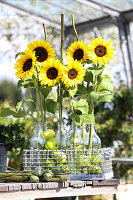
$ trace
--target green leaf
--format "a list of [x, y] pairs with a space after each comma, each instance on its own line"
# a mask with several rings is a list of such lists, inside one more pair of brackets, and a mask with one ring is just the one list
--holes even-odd
[[90, 94], [92, 98], [96, 101], [105, 102], [111, 102], [112, 100], [112, 92], [106, 90], [104, 91], [105, 90], [95, 93], [97, 92], [91, 92]]
[[88, 94], [87, 88], [84, 86], [79, 84], [78, 86], [77, 95], [78, 93], [81, 94]]
[[86, 124], [95, 124], [95, 118], [93, 114], [84, 114], [80, 115], [80, 121], [81, 125]]
[[40, 91], [44, 96], [46, 99], [48, 95], [52, 89], [52, 87], [42, 87], [41, 89], [40, 87]]
[[51, 113], [55, 114], [57, 106], [57, 102], [55, 102], [55, 101], [51, 99], [47, 99], [46, 102], [45, 107], [46, 105], [46, 110]]
[[88, 59], [85, 61], [85, 63], [90, 64], [92, 63], [92, 61]]
[[79, 110], [83, 113], [81, 114], [87, 114], [88, 112], [88, 104], [86, 100], [85, 99], [81, 99], [78, 101], [72, 101], [73, 105], [75, 110]]
[[113, 92], [113, 82], [110, 76], [106, 75], [104, 75], [103, 79], [99, 85], [98, 84], [98, 88], [99, 92], [101, 90], [108, 90], [112, 92]]
[[92, 72], [90, 72], [86, 71], [84, 78], [85, 83], [86, 82], [90, 82], [93, 83], [93, 76]]
[[23, 100], [17, 103], [16, 108], [17, 113], [22, 107], [24, 103], [30, 103], [28, 102], [33, 103], [32, 113], [34, 110], [35, 112], [36, 107], [36, 103], [30, 98], [26, 98], [28, 99], [23, 99]]
[[23, 86], [25, 88], [34, 88], [35, 87], [32, 79], [29, 79], [23, 80], [22, 79], [18, 81], [17, 87], [19, 88]]
[[23, 54], [21, 55], [25, 55], [25, 52], [19, 52], [15, 55], [15, 60], [19, 55]]
[[93, 100], [98, 101], [99, 95], [99, 93], [93, 92], [91, 92], [90, 95], [93, 99]]
[[72, 113], [70, 116], [73, 121], [77, 124], [80, 125], [80, 118], [76, 113]]
[[20, 118], [25, 116], [28, 114], [26, 113], [25, 113], [24, 109], [21, 109], [17, 112], [13, 110], [8, 107], [9, 108], [2, 109], [0, 113], [0, 117], [4, 117], [11, 116], [11, 115], [16, 118]]
[[66, 89], [62, 95], [58, 97], [57, 102], [61, 102], [63, 98], [65, 98], [69, 97], [69, 93]]
[[103, 72], [105, 70], [103, 69], [105, 68], [101, 67], [97, 69], [94, 67], [89, 67], [88, 66], [87, 71], [92, 73], [93, 75], [97, 75]]
[[77, 91], [77, 87], [71, 87], [73, 88], [69, 88], [68, 91], [73, 98], [74, 96], [75, 95]]

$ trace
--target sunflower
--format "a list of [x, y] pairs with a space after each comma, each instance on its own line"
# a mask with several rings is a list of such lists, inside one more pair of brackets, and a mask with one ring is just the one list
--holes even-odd
[[63, 66], [60, 62], [60, 61], [54, 59], [50, 59], [42, 64], [42, 68], [40, 70], [39, 76], [41, 81], [41, 85], [55, 86], [55, 84], [59, 81], [60, 77], [61, 79]]
[[95, 63], [94, 64], [100, 63], [99, 64], [103, 65], [108, 62], [110, 62], [110, 60], [112, 56], [113, 55], [114, 55], [113, 49], [115, 49], [111, 47], [111, 40], [107, 42], [105, 42], [105, 40], [103, 38], [99, 37], [94, 39], [93, 39], [91, 44], [90, 42], [88, 46], [89, 50], [89, 54], [90, 60], [91, 60]]
[[71, 44], [67, 50], [66, 55], [67, 53], [66, 58], [69, 62], [77, 60], [78, 62], [83, 63], [85, 62], [88, 57], [88, 49], [87, 45], [83, 42], [82, 41], [78, 41], [76, 42], [75, 40], [75, 42]]
[[65, 69], [64, 67], [62, 78], [62, 80], [67, 88], [75, 86], [82, 81], [83, 81], [83, 78], [85, 74], [85, 72], [81, 64], [82, 63], [80, 63], [76, 60], [72, 62], [68, 64], [68, 65]]
[[35, 73], [34, 68], [36, 61], [35, 53], [30, 52], [32, 51], [26, 50], [25, 53], [25, 55], [21, 55], [20, 59], [17, 60], [14, 68], [19, 71], [16, 72], [16, 76], [19, 78], [26, 79], [24, 78], [33, 77], [31, 76]]
[[37, 58], [37, 62], [41, 62], [41, 63], [51, 58], [54, 58], [55, 56], [54, 49], [52, 48], [51, 47], [50, 43], [43, 40], [43, 39], [40, 41], [37, 39], [36, 43], [35, 41], [32, 41], [32, 43], [30, 43], [26, 46], [30, 49], [28, 50], [35, 51], [35, 55]]

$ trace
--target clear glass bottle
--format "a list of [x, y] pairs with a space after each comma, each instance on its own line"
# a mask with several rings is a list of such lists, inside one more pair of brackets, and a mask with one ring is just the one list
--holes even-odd
[[75, 126], [75, 128], [71, 131], [71, 135], [68, 143], [68, 146], [73, 146], [71, 147], [75, 148], [80, 145], [84, 145], [82, 144], [84, 143], [80, 133], [79, 132], [79, 126]]
[[35, 130], [34, 134], [31, 139], [30, 143], [30, 147], [36, 149], [40, 148], [41, 146], [41, 148], [45, 146], [44, 145], [46, 141], [46, 140], [43, 136], [43, 134], [46, 129], [46, 123], [42, 122], [37, 122], [35, 123], [34, 124], [34, 130]]
[[71, 127], [66, 125], [67, 124], [62, 123], [62, 137], [60, 134], [60, 125], [58, 121], [58, 129], [56, 134], [56, 138], [58, 141], [60, 145], [60, 149], [62, 149], [66, 148], [69, 144], [70, 139], [72, 132], [72, 131]]
[[[101, 140], [97, 134], [95, 130], [95, 126], [93, 123], [92, 128], [92, 147], [95, 148], [101, 148]], [[90, 125], [86, 125], [85, 132], [85, 136], [84, 143], [85, 147], [87, 145], [89, 145], [89, 141], [90, 131]]]

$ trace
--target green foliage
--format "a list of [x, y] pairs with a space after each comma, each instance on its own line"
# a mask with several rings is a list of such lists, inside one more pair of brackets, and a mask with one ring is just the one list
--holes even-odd
[[21, 124], [22, 125], [18, 124], [11, 124], [7, 126], [3, 125], [0, 125], [0, 143], [5, 143], [10, 151], [11, 150], [14, 148], [16, 149], [18, 148], [22, 148], [24, 144], [25, 138], [24, 130], [24, 126]]
[[98, 75], [104, 71], [104, 67], [98, 67], [100, 68], [92, 67], [88, 67], [87, 70], [87, 72], [91, 72], [94, 76], [97, 75]]
[[46, 105], [46, 110], [51, 113], [55, 114], [57, 107], [57, 102], [56, 102], [52, 99], [47, 99], [46, 102], [45, 107]]
[[73, 96], [75, 95], [77, 91], [77, 87], [71, 87], [73, 88], [69, 88], [68, 91], [70, 93], [71, 97], [75, 97]]
[[77, 110], [81, 111], [83, 115], [84, 114], [88, 114], [88, 104], [86, 100], [85, 99], [81, 99], [78, 101], [73, 101], [75, 100], [72, 101], [74, 109]]
[[20, 79], [18, 82], [17, 87], [19, 88], [23, 86], [25, 88], [34, 88], [34, 86], [35, 88], [34, 83], [32, 79], [25, 79], [27, 80]]
[[11, 116], [11, 115], [16, 118], [18, 118], [25, 117], [27, 113], [25, 112], [23, 108], [19, 109], [18, 111], [12, 110], [12, 109], [8, 107], [9, 108], [6, 108], [2, 109], [0, 113], [0, 117], [4, 117]]
[[40, 92], [45, 96], [43, 97], [47, 98], [49, 93], [51, 92], [52, 88], [53, 87], [42, 87], [41, 89], [40, 87]]
[[25, 52], [19, 52], [15, 55], [15, 59], [20, 55], [25, 55]]
[[105, 90], [98, 92], [91, 92], [90, 94], [94, 101], [105, 102], [111, 102], [112, 100], [112, 92]]
[[16, 84], [15, 84], [11, 81], [3, 80], [2, 82], [1, 80], [0, 87], [0, 101], [4, 102], [5, 101], [7, 100], [8, 102], [9, 100], [12, 105], [16, 105], [18, 101], [20, 101], [22, 98], [21, 90], [19, 89], [17, 89]]
[[95, 124], [95, 118], [93, 114], [85, 114], [77, 115], [76, 113], [72, 113], [70, 116], [73, 121], [78, 125], [82, 126], [84, 124]]
[[104, 90], [108, 90], [112, 92], [113, 92], [113, 82], [110, 77], [111, 76], [105, 75], [104, 76], [101, 82], [98, 86], [98, 89], [99, 91]]
[[[122, 83], [121, 83], [119, 89], [115, 90], [113, 99], [112, 103], [100, 103], [102, 104], [97, 103], [95, 111], [96, 118], [97, 124], [97, 128], [102, 144], [103, 147], [110, 146], [115, 148], [115, 157], [133, 157], [132, 146], [133, 148], [133, 118], [132, 114], [133, 108], [133, 95], [132, 88], [128, 88]], [[123, 177], [128, 177], [129, 175], [130, 170], [132, 166], [122, 165], [116, 165], [115, 171], [118, 178]]]

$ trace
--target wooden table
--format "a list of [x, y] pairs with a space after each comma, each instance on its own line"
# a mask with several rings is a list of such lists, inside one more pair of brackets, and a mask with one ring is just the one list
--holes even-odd
[[0, 183], [0, 200], [32, 200], [44, 198], [63, 197], [84, 196], [102, 194], [116, 194], [119, 181], [118, 179], [109, 179], [111, 180], [95, 181], [71, 181], [62, 183], [54, 182], [33, 183]]

